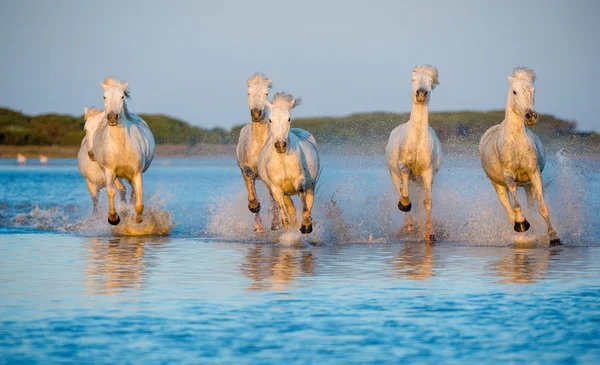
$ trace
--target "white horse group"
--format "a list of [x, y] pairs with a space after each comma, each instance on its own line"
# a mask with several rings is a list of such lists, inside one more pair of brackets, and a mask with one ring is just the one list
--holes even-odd
[[[541, 173], [545, 164], [545, 150], [539, 138], [526, 127], [535, 124], [537, 117], [534, 106], [534, 89], [535, 73], [529, 68], [516, 68], [508, 79], [510, 85], [505, 114], [505, 120], [500, 124], [492, 127], [482, 136], [479, 147], [480, 157], [484, 171], [490, 179], [515, 231], [520, 232], [528, 231], [530, 225], [522, 214], [517, 195], [517, 187], [521, 185], [525, 189], [530, 207], [534, 205], [534, 197], [539, 203], [539, 210], [547, 225], [550, 246], [560, 245], [560, 241], [550, 222], [549, 213], [544, 197]], [[431, 92], [439, 83], [437, 69], [430, 66], [415, 67], [412, 73], [412, 107], [409, 121], [397, 127], [391, 132], [386, 151], [386, 158], [391, 177], [399, 197], [398, 208], [405, 213], [405, 229], [409, 232], [413, 230], [413, 220], [410, 213], [412, 205], [409, 197], [408, 180], [420, 178], [425, 190], [424, 203], [426, 214], [425, 240], [430, 241], [435, 240], [431, 218], [431, 196], [433, 177], [441, 165], [441, 150], [439, 140], [435, 132], [428, 124], [428, 104]], [[509, 197], [507, 190], [511, 192], [512, 206]]]
[[273, 217], [271, 229], [278, 230], [282, 225], [285, 231], [298, 227], [295, 206], [290, 196], [299, 195], [302, 203], [302, 223], [299, 230], [305, 235], [313, 231], [311, 211], [313, 206], [315, 188], [320, 172], [319, 155], [314, 137], [307, 131], [291, 127], [291, 109], [301, 104], [301, 99], [285, 93], [276, 93], [271, 103], [267, 100], [272, 81], [265, 76], [257, 73], [247, 81], [248, 89], [248, 103], [252, 121], [242, 128], [236, 150], [238, 163], [248, 191], [248, 209], [255, 214], [254, 231], [260, 232], [264, 231], [260, 214], [261, 206], [257, 196], [255, 184], [256, 179], [262, 180], [268, 188], [273, 204]]
[[119, 224], [120, 218], [115, 209], [114, 199], [115, 189], [119, 190], [121, 200], [126, 201], [125, 187], [120, 179], [126, 179], [132, 187], [132, 194], [131, 198], [135, 203], [136, 214], [135, 219], [136, 223], [141, 223], [144, 206], [143, 201], [143, 186], [142, 173], [146, 171], [152, 162], [155, 151], [155, 143], [153, 135], [145, 121], [134, 113], [129, 112], [126, 101], [130, 96], [127, 83], [108, 77], [101, 84], [103, 89], [104, 111], [93, 108], [84, 110], [85, 126], [86, 134], [82, 142], [78, 156], [79, 170], [86, 180], [89, 192], [92, 198], [95, 212], [98, 208], [98, 193], [101, 188], [106, 187], [109, 203], [108, 222], [112, 225]]
[[[257, 179], [263, 181], [269, 191], [272, 202], [272, 230], [299, 228], [302, 234], [312, 233], [313, 228], [311, 215], [314, 202], [315, 189], [320, 173], [319, 155], [315, 138], [307, 131], [291, 127], [291, 110], [302, 103], [300, 99], [281, 91], [268, 100], [272, 80], [257, 72], [247, 82], [248, 104], [252, 121], [242, 128], [236, 150], [237, 159], [248, 193], [248, 209], [255, 214], [254, 231], [264, 231], [260, 213], [261, 207], [255, 185]], [[126, 101], [129, 97], [128, 84], [109, 77], [101, 83], [104, 93], [104, 111], [93, 108], [85, 109], [85, 134], [78, 156], [79, 170], [86, 180], [95, 210], [98, 211], [98, 191], [105, 186], [109, 200], [108, 222], [116, 226], [120, 220], [114, 205], [115, 190], [119, 191], [121, 200], [126, 202], [126, 189], [122, 179], [130, 183], [136, 211], [135, 222], [142, 222], [143, 190], [142, 173], [148, 169], [154, 156], [155, 145], [153, 136], [146, 122], [128, 110]], [[479, 150], [483, 168], [493, 185], [515, 231], [524, 232], [531, 226], [522, 214], [517, 195], [517, 187], [524, 186], [530, 207], [538, 200], [540, 212], [546, 222], [551, 246], [561, 244], [552, 226], [544, 197], [541, 173], [545, 164], [545, 150], [539, 138], [526, 127], [535, 124], [537, 117], [534, 106], [534, 72], [527, 68], [516, 68], [508, 79], [510, 86], [507, 101], [504, 121], [486, 131], [480, 141]], [[405, 213], [405, 229], [409, 232], [414, 231], [414, 221], [411, 214], [412, 204], [409, 192], [409, 179], [422, 183], [424, 190], [424, 206], [426, 214], [425, 239], [430, 242], [436, 241], [431, 217], [433, 177], [441, 166], [442, 153], [438, 137], [428, 123], [428, 106], [432, 92], [439, 83], [437, 69], [425, 64], [412, 70], [412, 107], [409, 121], [398, 126], [391, 132], [385, 153], [387, 164], [393, 184], [399, 196], [398, 208]], [[302, 207], [302, 223], [298, 225], [292, 195], [300, 195]]]

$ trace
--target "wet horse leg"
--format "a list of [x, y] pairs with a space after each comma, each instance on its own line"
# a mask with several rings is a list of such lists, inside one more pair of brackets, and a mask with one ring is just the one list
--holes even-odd
[[507, 187], [496, 183], [492, 181], [492, 184], [495, 189], [498, 196], [500, 202], [505, 209], [507, 213], [510, 223], [514, 225], [515, 221], [515, 215], [511, 205], [508, 193]]
[[242, 170], [242, 174], [246, 188], [248, 192], [248, 209], [253, 213], [255, 213], [255, 217], [254, 232], [264, 232], [261, 216], [260, 218], [260, 210], [261, 206], [257, 196], [256, 189], [256, 175], [254, 171], [248, 166], [244, 166]]
[[518, 199], [517, 192], [517, 186], [513, 175], [505, 171], [504, 176], [509, 192], [510, 190], [513, 205], [512, 205], [515, 216], [514, 229], [517, 232], [523, 232], [527, 231], [530, 227], [529, 223], [522, 214], [521, 210], [521, 206]]
[[432, 168], [423, 172], [422, 177], [424, 188], [425, 188], [424, 205], [426, 213], [426, 228], [425, 239], [430, 242], [435, 241], [435, 236], [433, 233], [433, 228], [431, 218], [431, 214], [432, 198], [431, 198], [433, 178], [433, 173]]
[[560, 239], [558, 237], [556, 232], [553, 228], [549, 216], [549, 210], [546, 204], [543, 192], [543, 183], [540, 172], [538, 171], [531, 175], [531, 184], [535, 193], [537, 199], [539, 203], [539, 210], [547, 225], [548, 233], [550, 241], [549, 242], [550, 246], [554, 246], [561, 245]]
[[106, 186], [107, 194], [109, 206], [108, 219], [109, 224], [114, 225], [118, 225], [120, 222], [120, 216], [116, 213], [114, 204], [115, 188], [114, 182], [116, 177], [112, 171], [108, 169], [105, 170]]
[[307, 189], [303, 183], [299, 190], [299, 195], [301, 199], [302, 203], [302, 213], [303, 217], [302, 224], [300, 229], [301, 233], [306, 234], [311, 233], [313, 229], [312, 222], [311, 212], [314, 201], [314, 189]]

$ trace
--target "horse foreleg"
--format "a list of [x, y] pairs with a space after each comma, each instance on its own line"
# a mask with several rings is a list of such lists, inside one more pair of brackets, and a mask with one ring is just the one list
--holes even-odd
[[116, 213], [114, 204], [115, 188], [114, 182], [116, 177], [112, 171], [108, 169], [105, 170], [106, 186], [107, 194], [109, 206], [108, 219], [109, 224], [114, 225], [118, 225], [120, 221], [120, 216]]
[[510, 223], [514, 225], [515, 221], [515, 216], [509, 199], [507, 187], [496, 183], [492, 181], [492, 184], [496, 191], [499, 200], [502, 205], [505, 209], [507, 213]]
[[124, 184], [118, 178], [116, 179], [115, 180], [115, 186], [117, 190], [118, 190], [120, 195], [120, 199], [122, 203], [126, 203], [126, 188]]
[[424, 205], [426, 213], [426, 226], [425, 239], [431, 242], [435, 241], [435, 236], [433, 233], [433, 227], [431, 219], [431, 215], [432, 197], [431, 199], [432, 191], [433, 175], [433, 171], [434, 170], [430, 169], [423, 172], [422, 177], [424, 188], [425, 188]]
[[260, 218], [260, 210], [261, 206], [258, 200], [257, 196], [255, 182], [256, 184], [256, 175], [250, 167], [246, 166], [242, 170], [242, 174], [246, 188], [248, 192], [248, 209], [253, 213], [255, 213], [255, 217], [254, 232], [264, 232], [261, 216]]
[[297, 224], [296, 211], [294, 204], [290, 196], [286, 195], [284, 195], [284, 203], [285, 203], [290, 222], [291, 228], [297, 228]]
[[518, 199], [517, 192], [517, 186], [513, 175], [509, 173], [504, 173], [504, 177], [509, 191], [510, 191], [512, 198], [512, 207], [515, 215], [514, 230], [517, 232], [523, 232], [527, 231], [530, 227], [529, 223], [522, 214], [521, 207]]
[[408, 180], [410, 172], [409, 168], [402, 164], [399, 164], [399, 170], [401, 177], [402, 181], [401, 190], [401, 195], [400, 200], [398, 206], [401, 211], [406, 212], [410, 212], [412, 205], [409, 197], [408, 184]]
[[143, 188], [142, 173], [140, 172], [133, 177], [132, 183], [132, 187], [135, 192], [135, 203], [136, 215], [135, 219], [136, 223], [142, 223], [142, 214], [144, 209], [143, 198]]
[[89, 181], [86, 181], [88, 190], [90, 194], [92, 200], [93, 206], [93, 213], [95, 214], [98, 212], [99, 208], [99, 199], [98, 194], [99, 196], [99, 191], [98, 186], [97, 186]]
[[302, 234], [307, 234], [311, 233], [313, 229], [312, 224], [312, 219], [311, 214], [312, 208], [314, 201], [314, 192], [312, 189], [308, 189], [307, 190], [303, 183], [299, 190], [299, 194], [302, 202], [302, 211], [303, 219], [302, 224], [300, 230]]
[[537, 199], [539, 203], [539, 210], [547, 225], [548, 233], [550, 241], [549, 242], [550, 246], [554, 246], [561, 245], [560, 239], [558, 237], [556, 232], [553, 228], [549, 216], [549, 210], [546, 204], [543, 192], [543, 183], [540, 172], [538, 171], [531, 175], [531, 184], [535, 193]]

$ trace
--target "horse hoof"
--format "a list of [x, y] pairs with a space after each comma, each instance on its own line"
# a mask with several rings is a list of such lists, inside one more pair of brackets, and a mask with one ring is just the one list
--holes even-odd
[[529, 231], [530, 225], [529, 223], [526, 219], [522, 222], [515, 222], [514, 226], [514, 230], [517, 232], [526, 232], [528, 229]]
[[300, 230], [302, 234], [308, 234], [312, 232], [313, 230], [312, 223], [306, 225], [304, 224], [302, 224]]
[[279, 224], [272, 224], [271, 226], [271, 230], [274, 231], [280, 230], [283, 227]]
[[559, 238], [552, 238], [549, 243], [549, 247], [563, 246]]
[[110, 214], [108, 218], [108, 223], [111, 225], [115, 226], [119, 224], [120, 222], [120, 218], [119, 216], [115, 214], [116, 215], [116, 219], [115, 220], [111, 220]]
[[431, 243], [436, 241], [435, 235], [433, 234], [426, 234], [425, 237], [426, 241]]
[[412, 203], [410, 202], [409, 201], [408, 205], [403, 205], [401, 201], [398, 202], [398, 207], [401, 211], [405, 212], [409, 212], [410, 211], [412, 207]]
[[248, 206], [249, 210], [253, 213], [259, 213], [259, 212], [261, 208], [260, 202], [259, 204], [257, 201], [256, 206], [254, 206], [250, 204]]

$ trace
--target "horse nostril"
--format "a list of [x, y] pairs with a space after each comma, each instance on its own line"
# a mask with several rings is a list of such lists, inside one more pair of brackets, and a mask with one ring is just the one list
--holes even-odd
[[428, 94], [428, 91], [424, 91], [423, 94], [425, 96], [429, 95]]
[[530, 113], [526, 113], [526, 118], [529, 119], [531, 118], [531, 114]]

